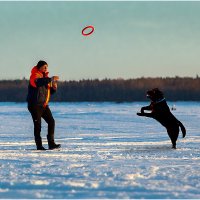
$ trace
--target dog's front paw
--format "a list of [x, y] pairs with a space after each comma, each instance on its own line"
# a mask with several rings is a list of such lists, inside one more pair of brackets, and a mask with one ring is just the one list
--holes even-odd
[[144, 113], [139, 113], [138, 111], [137, 115], [140, 116], [144, 115], [142, 114]]
[[141, 109], [141, 113], [144, 113], [144, 109], [142, 107]]

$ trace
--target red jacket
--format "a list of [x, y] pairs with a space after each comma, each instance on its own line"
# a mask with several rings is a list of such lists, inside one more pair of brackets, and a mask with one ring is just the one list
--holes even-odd
[[30, 78], [28, 90], [27, 101], [30, 104], [42, 105], [45, 107], [47, 106], [50, 99], [50, 94], [54, 93], [56, 90], [56, 89], [52, 87], [51, 77], [50, 79], [48, 76], [49, 72], [45, 73], [40, 72], [36, 66], [32, 68]]

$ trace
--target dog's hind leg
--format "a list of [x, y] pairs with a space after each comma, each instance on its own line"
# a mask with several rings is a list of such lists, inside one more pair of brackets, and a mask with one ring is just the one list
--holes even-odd
[[176, 142], [178, 138], [179, 132], [179, 128], [175, 128], [177, 129], [167, 129], [168, 136], [170, 137], [172, 144], [172, 148], [175, 149], [176, 149]]

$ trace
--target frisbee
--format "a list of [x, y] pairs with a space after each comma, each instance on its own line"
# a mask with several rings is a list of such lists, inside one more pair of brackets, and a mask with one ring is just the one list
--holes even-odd
[[[84, 36], [88, 36], [92, 34], [94, 31], [94, 27], [90, 25], [91, 26], [86, 26], [82, 31], [82, 35]], [[84, 32], [88, 29], [91, 29], [91, 31], [87, 33]]]

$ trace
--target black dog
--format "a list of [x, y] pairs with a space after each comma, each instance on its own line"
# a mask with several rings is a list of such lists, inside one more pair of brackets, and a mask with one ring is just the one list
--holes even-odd
[[[149, 91], [147, 91], [147, 97], [150, 98], [151, 102], [152, 103], [148, 106], [144, 107], [141, 108], [141, 113], [137, 113], [137, 115], [142, 116], [149, 117], [153, 118], [162, 124], [167, 130], [167, 132], [171, 140], [172, 144], [172, 148], [176, 149], [176, 143], [179, 133], [179, 125], [180, 127], [183, 135], [183, 139], [184, 138], [186, 134], [186, 130], [182, 123], [178, 120], [176, 118], [170, 111], [162, 92], [157, 88], [156, 88]], [[153, 112], [149, 113], [145, 113], [144, 110], [150, 110]]]

